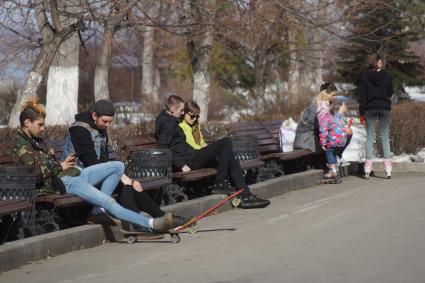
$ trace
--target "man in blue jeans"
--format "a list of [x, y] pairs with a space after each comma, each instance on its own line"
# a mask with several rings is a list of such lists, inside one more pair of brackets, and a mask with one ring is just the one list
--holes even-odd
[[[107, 100], [99, 100], [95, 102], [90, 111], [81, 112], [75, 116], [75, 122], [70, 126], [66, 143], [62, 155], [61, 159], [65, 159], [69, 154], [74, 152], [78, 154], [78, 166], [85, 168], [91, 166], [104, 163], [109, 161], [108, 136], [107, 129], [113, 122], [115, 111], [113, 104]], [[117, 199], [119, 204], [128, 209], [137, 212], [143, 211], [154, 218], [162, 217], [166, 214], [149, 196], [143, 189], [141, 183], [123, 174], [116, 190], [119, 194]], [[110, 222], [111, 220], [106, 213], [102, 213], [104, 208], [94, 207], [87, 218], [87, 223], [97, 223], [101, 224]], [[173, 222], [180, 226], [191, 219], [179, 216], [173, 213]], [[127, 230], [139, 230], [139, 227], [124, 222], [123, 227]], [[141, 230], [145, 230], [142, 226]]]
[[[118, 218], [140, 226], [145, 227], [148, 231], [161, 232], [165, 232], [177, 226], [173, 224], [171, 213], [154, 219], [124, 208], [115, 201], [111, 196], [122, 176], [124, 172], [124, 163], [117, 161], [107, 162], [91, 166], [81, 170], [74, 166], [76, 160], [74, 155], [69, 155], [63, 162], [58, 162], [54, 154], [54, 151], [45, 144], [42, 138], [46, 114], [43, 105], [37, 103], [36, 99], [32, 98], [23, 105], [20, 117], [20, 123], [21, 127], [17, 132], [13, 142], [11, 157], [17, 165], [35, 166], [36, 173], [37, 187], [40, 191], [55, 193], [59, 192], [64, 193], [74, 194], [86, 201], [96, 206], [102, 207], [107, 211]], [[101, 189], [99, 190], [94, 186], [101, 184]]]

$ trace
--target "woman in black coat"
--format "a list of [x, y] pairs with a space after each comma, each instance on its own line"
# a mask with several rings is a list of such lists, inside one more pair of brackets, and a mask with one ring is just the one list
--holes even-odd
[[378, 121], [380, 126], [380, 134], [383, 152], [384, 164], [384, 169], [388, 178], [391, 178], [391, 174], [392, 166], [390, 158], [391, 153], [389, 139], [390, 121], [391, 101], [390, 99], [393, 93], [392, 80], [391, 76], [382, 69], [384, 64], [382, 58], [377, 54], [370, 54], [368, 58], [369, 69], [363, 75], [361, 79], [360, 86], [359, 106], [360, 120], [366, 122], [366, 158], [364, 170], [365, 172], [365, 178], [369, 179], [369, 175], [372, 170], [373, 148], [373, 144], [375, 140], [375, 128]]

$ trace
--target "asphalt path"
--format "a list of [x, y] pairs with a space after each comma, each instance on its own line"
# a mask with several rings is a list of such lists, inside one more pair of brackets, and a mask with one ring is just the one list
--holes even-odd
[[87, 283], [102, 282], [198, 282], [234, 283], [267, 282], [398, 282], [412, 282], [425, 283], [425, 176], [397, 176], [390, 180], [374, 178], [368, 181], [354, 177], [345, 178], [341, 185], [323, 185], [288, 193], [272, 199], [272, 205], [266, 209], [244, 210], [239, 209], [208, 217], [199, 223], [201, 231], [195, 235], [183, 234], [180, 244], [169, 244], [167, 236], [163, 241], [137, 243], [132, 245], [115, 243], [69, 253], [26, 265], [21, 268], [0, 274], [0, 282], [11, 283], [83, 282]]

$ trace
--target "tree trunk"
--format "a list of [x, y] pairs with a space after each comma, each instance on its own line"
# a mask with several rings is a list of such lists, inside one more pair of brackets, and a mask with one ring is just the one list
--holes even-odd
[[[327, 46], [329, 41], [324, 38], [322, 34], [320, 29], [314, 28], [317, 30], [313, 30], [313, 38], [316, 45], [317, 46], [313, 48], [316, 50], [316, 64], [314, 72], [315, 80], [314, 79], [315, 88], [319, 91], [320, 86], [323, 81], [323, 76], [324, 54], [324, 50], [331, 46]], [[317, 10], [318, 18], [319, 22], [326, 22], [329, 17], [327, 9], [327, 4], [322, 0], [317, 0]]]
[[210, 92], [209, 94], [211, 79], [211, 61], [213, 38], [212, 30], [207, 30], [204, 34], [197, 36], [197, 38], [188, 42], [187, 48], [191, 62], [193, 73], [193, 93], [192, 91], [193, 100], [199, 105], [201, 112], [199, 122], [204, 123], [208, 117], [208, 107], [210, 100]]
[[138, 1], [136, 0], [131, 0], [129, 1], [112, 1], [116, 4], [120, 4], [119, 8], [115, 7], [112, 7], [111, 14], [104, 24], [104, 29], [103, 40], [102, 45], [97, 58], [96, 65], [94, 81], [94, 90], [95, 102], [101, 99], [110, 100], [108, 81], [109, 83], [109, 69], [111, 61], [112, 55], [112, 46], [114, 35], [118, 26], [123, 19], [127, 14], [134, 6]]
[[31, 71], [30, 73], [25, 86], [21, 89], [18, 90], [17, 95], [17, 99], [12, 110], [8, 126], [11, 128], [18, 127], [19, 125], [19, 117], [21, 110], [21, 105], [27, 100], [31, 97], [36, 95], [36, 92], [42, 80], [43, 76], [39, 73]]
[[12, 128], [19, 126], [19, 117], [21, 110], [21, 105], [32, 96], [36, 96], [36, 92], [43, 78], [47, 73], [50, 65], [58, 49], [61, 44], [69, 35], [75, 31], [75, 26], [69, 26], [64, 30], [60, 33], [53, 35], [50, 40], [44, 43], [42, 49], [37, 58], [30, 73], [27, 81], [25, 86], [17, 92], [17, 99], [13, 108], [11, 114], [8, 126]]
[[77, 34], [74, 34], [62, 44], [49, 70], [47, 84], [46, 107], [46, 112], [50, 114], [46, 118], [46, 125], [68, 124], [73, 122], [75, 114], [78, 112], [78, 97], [79, 75], [79, 68], [78, 64], [79, 60], [79, 39]]
[[160, 100], [159, 98], [158, 87], [156, 81], [156, 74], [154, 60], [154, 43], [155, 45], [154, 36], [154, 27], [150, 26], [146, 26], [143, 35], [143, 42], [142, 63], [143, 69], [141, 87], [142, 91], [146, 98], [154, 104], [159, 104]]
[[266, 80], [266, 76], [268, 67], [265, 56], [265, 46], [261, 46], [255, 51], [254, 62], [254, 73], [255, 81], [254, 94], [253, 96], [255, 100], [256, 113], [261, 114], [265, 111], [265, 100]]
[[[78, 34], [75, 33], [62, 43], [57, 52], [49, 69], [47, 85], [46, 106], [46, 112], [50, 114], [46, 118], [46, 125], [68, 124], [73, 122], [75, 114], [78, 112], [78, 97], [79, 75], [79, 41]], [[68, 25], [76, 21], [65, 17], [60, 17], [60, 21], [61, 25]], [[71, 12], [75, 13], [79, 12], [78, 3], [74, 3], [75, 5]], [[61, 1], [60, 6], [65, 5], [65, 1]], [[72, 1], [67, 1], [69, 5]]]
[[297, 39], [296, 32], [291, 26], [288, 30], [289, 54], [288, 80], [288, 93], [289, 97], [288, 102], [293, 105], [297, 103], [299, 99], [299, 95], [301, 87], [300, 74], [300, 61], [299, 54], [297, 46]]
[[115, 31], [115, 26], [112, 24], [106, 24], [104, 33], [102, 45], [99, 54], [97, 58], [94, 81], [94, 91], [95, 101], [102, 99], [110, 100], [108, 84], [109, 68], [111, 60], [112, 43]]

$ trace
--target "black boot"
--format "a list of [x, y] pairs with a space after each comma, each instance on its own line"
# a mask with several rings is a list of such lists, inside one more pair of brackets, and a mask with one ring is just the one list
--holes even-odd
[[269, 200], [262, 199], [252, 194], [248, 194], [250, 195], [243, 195], [241, 198], [241, 202], [239, 206], [240, 208], [247, 209], [259, 208], [263, 208], [267, 206], [271, 203]]

